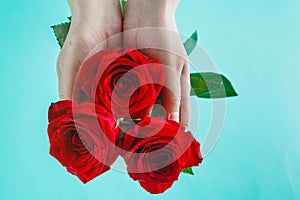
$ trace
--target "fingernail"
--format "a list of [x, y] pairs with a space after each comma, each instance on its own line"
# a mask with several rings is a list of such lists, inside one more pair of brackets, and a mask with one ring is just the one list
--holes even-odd
[[170, 113], [168, 116], [168, 120], [172, 120], [178, 122], [179, 124], [179, 112], [172, 112], [174, 113]]

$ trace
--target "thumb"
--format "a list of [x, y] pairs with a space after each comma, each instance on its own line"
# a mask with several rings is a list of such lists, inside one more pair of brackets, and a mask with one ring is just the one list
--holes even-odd
[[66, 48], [61, 51], [58, 58], [56, 67], [57, 69], [58, 80], [59, 90], [59, 95], [61, 100], [65, 100], [66, 99], [70, 100], [72, 99], [72, 95], [74, 83], [75, 81], [76, 75], [80, 67], [80, 63], [78, 61], [78, 56], [76, 59], [76, 54], [72, 48]]
[[175, 121], [179, 123], [179, 117], [181, 93], [180, 86], [180, 73], [179, 73], [175, 70], [169, 67], [165, 67], [166, 69], [166, 80], [167, 78], [166, 84], [163, 90], [162, 91], [162, 104], [163, 106], [166, 110], [167, 115], [167, 119]]

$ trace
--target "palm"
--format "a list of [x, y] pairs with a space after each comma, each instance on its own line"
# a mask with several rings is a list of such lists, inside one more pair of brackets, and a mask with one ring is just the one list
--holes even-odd
[[168, 116], [168, 119], [177, 121], [187, 126], [188, 126], [190, 118], [190, 107], [189, 94], [190, 90], [189, 75], [189, 64], [188, 59], [178, 32], [175, 20], [175, 11], [179, 1], [174, 0], [170, 1], [164, 1], [134, 0], [130, 0], [127, 5], [123, 24], [124, 36], [124, 45], [138, 48], [151, 58], [156, 60], [165, 65], [166, 73], [166, 83], [165, 87], [162, 91], [162, 104], [165, 109]]

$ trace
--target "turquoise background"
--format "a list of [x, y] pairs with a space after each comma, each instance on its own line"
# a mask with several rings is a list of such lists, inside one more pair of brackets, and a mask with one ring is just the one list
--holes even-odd
[[[300, 0], [279, 1], [275, 0], [250, 1], [218, 0], [203, 1], [193, 0], [182, 1], [177, 11], [177, 21], [180, 32], [190, 35], [196, 28], [200, 36], [200, 42], [215, 62], [219, 70], [231, 79], [240, 95], [238, 98], [227, 99], [227, 110], [225, 124], [219, 142], [200, 167], [194, 169], [195, 176], [181, 175], [179, 181], [175, 183], [171, 189], [161, 195], [151, 195], [146, 192], [126, 174], [113, 170], [85, 185], [71, 175], [53, 158], [49, 154], [49, 145], [46, 131], [47, 123], [47, 110], [50, 102], [58, 100], [57, 83], [55, 65], [59, 49], [52, 32], [49, 26], [64, 21], [70, 14], [66, 1], [52, 0], [29, 0], [25, 1], [2, 1], [0, 8], [0, 52], [1, 57], [0, 78], [1, 110], [0, 125], [1, 129], [0, 150], [1, 161], [0, 168], [0, 200], [25, 199], [73, 199], [232, 199], [300, 199], [300, 121], [300, 92], [299, 87], [300, 59]], [[204, 108], [201, 116], [209, 115], [209, 109]]]

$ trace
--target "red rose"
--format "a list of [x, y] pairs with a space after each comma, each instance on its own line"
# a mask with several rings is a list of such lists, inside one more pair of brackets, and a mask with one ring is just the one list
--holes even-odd
[[172, 186], [173, 182], [177, 180], [180, 173], [184, 168], [186, 168], [199, 165], [202, 161], [202, 157], [200, 151], [200, 144], [198, 143], [190, 132], [185, 132], [184, 127], [173, 121], [167, 121], [157, 118], [145, 118], [134, 127], [125, 133], [121, 147], [121, 148], [128, 152], [123, 156], [127, 165], [127, 169], [129, 174], [132, 179], [139, 181], [140, 185], [149, 192], [153, 194], [157, 194], [163, 192]]
[[108, 50], [100, 51], [89, 58], [84, 62], [81, 68], [79, 78], [80, 88], [90, 100], [94, 100], [98, 104], [102, 104], [110, 110], [116, 118], [131, 118], [135, 119], [147, 117], [161, 90], [165, 83], [165, 73], [163, 67], [157, 62], [150, 59], [139, 51], [132, 49], [128, 49], [123, 53], [120, 48], [114, 51]]
[[50, 154], [54, 157], [71, 173], [77, 176], [81, 181], [85, 183], [108, 170], [109, 170], [110, 166], [116, 159], [118, 155], [115, 152], [115, 144], [119, 134], [119, 129], [112, 128], [115, 124], [114, 117], [101, 106], [90, 103], [77, 104], [71, 101], [65, 100], [67, 101], [61, 101], [51, 105], [49, 109], [48, 118], [49, 118], [48, 133], [50, 144]]

